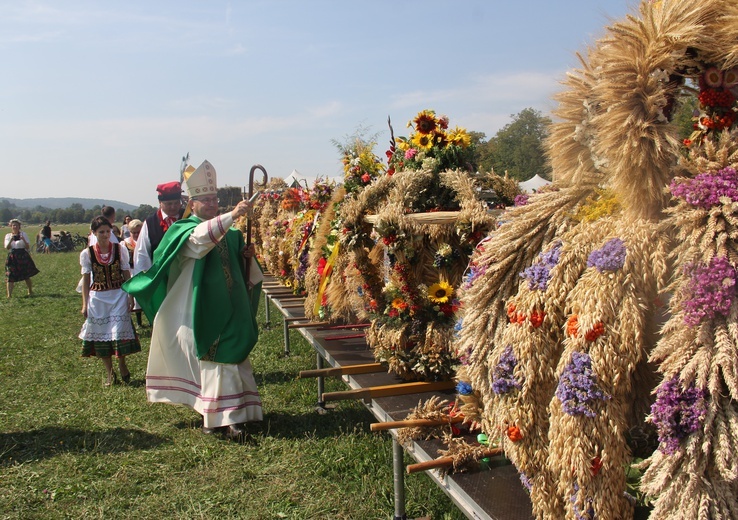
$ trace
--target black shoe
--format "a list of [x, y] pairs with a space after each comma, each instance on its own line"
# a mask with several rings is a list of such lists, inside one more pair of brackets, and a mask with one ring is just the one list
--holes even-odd
[[201, 429], [202, 433], [206, 435], [211, 435], [215, 433], [220, 429], [218, 428], [208, 428], [204, 426]]
[[131, 379], [131, 377], [130, 372], [124, 375], [121, 374], [121, 378], [124, 384], [129, 384]]
[[247, 433], [245, 427], [241, 424], [232, 424], [225, 427], [225, 432], [224, 434], [227, 439], [237, 441], [243, 441], [245, 438]]

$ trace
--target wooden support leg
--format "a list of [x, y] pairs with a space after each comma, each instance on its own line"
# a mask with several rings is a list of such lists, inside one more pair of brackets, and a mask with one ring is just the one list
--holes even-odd
[[393, 444], [393, 470], [394, 492], [394, 520], [407, 520], [405, 509], [405, 498], [403, 457], [404, 455], [403, 449], [399, 442], [393, 437], [392, 446]]
[[285, 319], [283, 323], [284, 345], [284, 356], [286, 357], [290, 355], [290, 338], [289, 333], [290, 331], [288, 325], [288, 321]]

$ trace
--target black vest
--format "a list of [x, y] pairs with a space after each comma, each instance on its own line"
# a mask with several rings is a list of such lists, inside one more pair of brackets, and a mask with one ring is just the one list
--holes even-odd
[[150, 244], [149, 254], [153, 260], [153, 254], [163, 238], [164, 232], [159, 221], [158, 212], [157, 212], [145, 219], [147, 227], [147, 231]]
[[111, 243], [111, 253], [113, 257], [110, 264], [101, 264], [95, 255], [94, 250], [94, 246], [88, 247], [92, 268], [92, 281], [90, 290], [97, 291], [103, 291], [120, 288], [124, 280], [121, 268], [120, 257], [120, 244]]

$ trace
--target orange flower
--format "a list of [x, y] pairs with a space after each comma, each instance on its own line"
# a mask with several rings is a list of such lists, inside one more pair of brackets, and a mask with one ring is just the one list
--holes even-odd
[[585, 334], [585, 339], [588, 341], [594, 341], [600, 336], [604, 333], [604, 325], [601, 321], [595, 324], [593, 329], [589, 331]]
[[578, 335], [578, 315], [571, 315], [567, 321], [566, 330], [567, 335], [576, 338]]
[[394, 308], [401, 311], [407, 309], [408, 305], [407, 303], [400, 298], [396, 298], [392, 301], [391, 306]]
[[518, 442], [523, 439], [522, 433], [518, 427], [513, 425], [508, 427], [506, 433], [509, 439], [513, 442]]

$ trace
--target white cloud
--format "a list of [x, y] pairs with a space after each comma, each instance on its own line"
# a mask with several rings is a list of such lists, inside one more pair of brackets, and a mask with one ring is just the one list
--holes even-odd
[[392, 108], [406, 108], [420, 105], [431, 106], [441, 103], [492, 103], [499, 104], [520, 101], [541, 100], [549, 98], [557, 89], [559, 80], [555, 75], [537, 72], [518, 72], [516, 73], [494, 74], [476, 77], [469, 80], [468, 84], [458, 86], [454, 88], [431, 90], [418, 90], [397, 95], [392, 102]]

